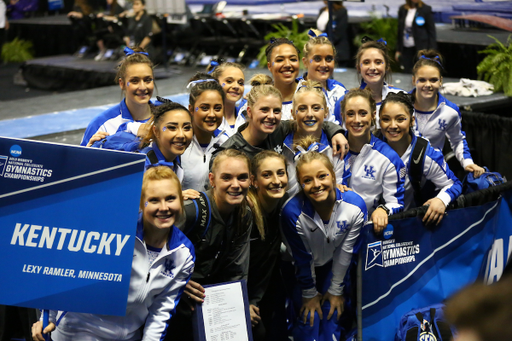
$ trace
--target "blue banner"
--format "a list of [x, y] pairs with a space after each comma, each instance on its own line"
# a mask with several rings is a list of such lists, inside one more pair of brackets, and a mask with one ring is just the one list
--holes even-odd
[[126, 308], [143, 171], [145, 159], [144, 155], [16, 139], [0, 138], [0, 254], [2, 279], [0, 283], [0, 304], [47, 309], [124, 316]]
[[510, 207], [512, 203], [512, 190], [504, 193], [501, 199], [479, 206], [449, 211], [439, 226], [431, 230], [424, 228], [420, 217], [391, 221], [393, 228], [384, 233], [385, 239], [374, 236], [373, 225], [366, 226], [363, 232], [362, 261], [362, 302], [363, 340], [394, 340], [401, 316], [411, 310], [439, 303], [458, 290], [480, 277], [489, 282], [495, 281], [500, 278], [510, 253], [512, 230]]

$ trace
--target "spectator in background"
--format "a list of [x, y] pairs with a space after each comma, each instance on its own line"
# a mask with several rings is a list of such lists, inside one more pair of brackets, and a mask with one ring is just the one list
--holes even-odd
[[87, 37], [92, 35], [92, 22], [90, 16], [93, 12], [93, 8], [87, 0], [75, 0], [72, 11], [67, 14], [68, 17], [71, 21], [73, 32], [75, 39], [75, 43], [79, 46], [88, 46]]
[[[348, 15], [347, 10], [343, 5], [343, 1], [333, 1], [332, 4], [333, 11], [332, 16], [332, 24], [329, 20], [328, 6], [322, 8], [317, 18], [317, 28], [323, 32], [328, 32], [328, 27], [332, 25], [332, 36], [328, 37], [335, 47], [336, 51], [336, 63], [338, 66], [345, 67], [349, 66], [351, 59], [349, 39], [347, 31], [348, 27]], [[327, 1], [323, 2], [327, 5]]]
[[105, 11], [97, 14], [96, 29], [95, 33], [97, 41], [98, 53], [94, 60], [101, 60], [104, 56], [107, 48], [118, 48], [123, 42], [122, 38], [124, 34], [123, 30], [118, 23], [119, 18], [124, 16], [125, 12], [124, 9], [117, 0], [107, 0], [106, 2], [107, 6]]
[[9, 28], [9, 23], [6, 14], [6, 6], [3, 0], [1, 1], [0, 2], [0, 61], [1, 59], [1, 52], [4, 42], [5, 42], [6, 32]]
[[146, 50], [149, 54], [150, 59], [154, 59], [154, 49], [152, 43], [153, 31], [152, 33], [153, 25], [152, 18], [148, 15], [145, 9], [145, 0], [133, 0], [133, 7], [134, 16], [128, 19], [128, 26], [124, 39], [126, 45], [130, 47], [138, 46]]
[[507, 341], [512, 340], [512, 324], [509, 323], [512, 318], [512, 276], [507, 276], [498, 282], [491, 285], [487, 285], [483, 283], [476, 283], [463, 289], [447, 301], [445, 311], [445, 315], [449, 323], [453, 324], [458, 329], [458, 334], [453, 341]]
[[415, 61], [415, 57], [418, 51], [424, 49], [436, 49], [436, 32], [434, 19], [431, 6], [426, 5], [422, 0], [406, 0], [406, 4], [402, 5], [399, 9], [398, 16], [398, 27], [397, 50], [395, 57], [396, 61], [399, 62], [404, 72], [411, 73]]
[[38, 8], [38, 0], [11, 0], [7, 8], [8, 15], [10, 19], [22, 19], [26, 17], [28, 12], [35, 12]]

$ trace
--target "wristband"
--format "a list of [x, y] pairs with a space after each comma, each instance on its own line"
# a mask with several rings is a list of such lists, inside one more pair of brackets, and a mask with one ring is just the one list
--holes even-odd
[[388, 216], [390, 215], [390, 211], [385, 205], [381, 204], [376, 208], [380, 208], [384, 210]]

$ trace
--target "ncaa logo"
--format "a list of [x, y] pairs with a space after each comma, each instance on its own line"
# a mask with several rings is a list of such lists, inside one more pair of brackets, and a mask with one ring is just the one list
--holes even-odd
[[7, 156], [1, 156], [0, 154], [0, 176], [3, 176], [6, 165], [8, 158]]
[[371, 268], [376, 265], [382, 267], [383, 265], [382, 254], [382, 245], [381, 241], [378, 241], [367, 245], [367, 251], [366, 260], [365, 271]]
[[17, 157], [21, 156], [22, 152], [22, 148], [18, 145], [12, 145], [10, 149], [10, 153], [13, 157]]
[[437, 341], [435, 335], [429, 332], [424, 332], [422, 333], [421, 333], [418, 340], [421, 341]]
[[175, 267], [174, 262], [172, 259], [166, 259], [165, 262], [164, 266], [164, 270], [162, 272], [163, 275], [170, 277], [174, 277], [174, 275], [172, 272], [173, 268]]
[[375, 174], [376, 170], [371, 166], [364, 165], [364, 170], [366, 173], [364, 177], [366, 178], [375, 180]]

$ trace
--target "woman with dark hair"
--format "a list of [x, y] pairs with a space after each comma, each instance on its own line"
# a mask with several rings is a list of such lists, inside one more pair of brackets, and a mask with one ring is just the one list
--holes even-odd
[[[406, 174], [404, 185], [404, 210], [419, 206], [429, 206], [423, 220], [426, 224], [439, 223], [442, 219], [449, 203], [455, 200], [461, 194], [462, 184], [449, 168], [441, 153], [430, 145], [429, 141], [414, 135], [414, 109], [412, 95], [404, 93], [388, 94], [381, 107], [381, 130], [384, 141], [388, 143], [400, 157], [406, 166]], [[418, 157], [414, 156], [414, 152], [418, 147], [422, 148]], [[420, 164], [419, 171], [415, 171], [415, 164]]]
[[436, 36], [436, 31], [434, 19], [431, 6], [426, 5], [422, 0], [406, 0], [406, 4], [402, 5], [399, 9], [398, 16], [398, 26], [397, 49], [395, 56], [396, 61], [400, 63], [404, 72], [410, 73], [414, 64], [417, 51], [424, 49], [437, 49]]

